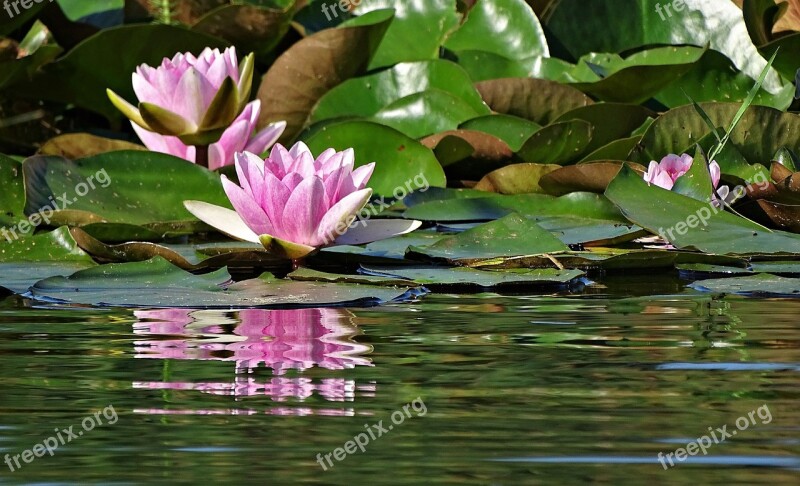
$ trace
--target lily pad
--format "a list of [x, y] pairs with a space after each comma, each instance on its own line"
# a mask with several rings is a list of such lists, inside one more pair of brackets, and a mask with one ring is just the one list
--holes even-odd
[[438, 57], [440, 47], [448, 34], [458, 23], [458, 17], [453, 0], [431, 0], [411, 2], [404, 0], [371, 0], [367, 2], [351, 2], [358, 7], [353, 11], [357, 15], [364, 15], [377, 9], [394, 9], [395, 17], [369, 66], [370, 70], [403, 62], [433, 59]]
[[483, 99], [494, 112], [511, 115], [526, 119], [541, 125], [548, 125], [563, 114], [580, 107], [593, 104], [592, 100], [578, 89], [555, 82], [542, 79], [526, 78], [508, 78], [480, 82], [475, 85]]
[[518, 151], [527, 140], [537, 131], [541, 129], [541, 125], [528, 120], [510, 115], [493, 114], [475, 118], [464, 123], [458, 128], [466, 130], [480, 131], [494, 136], [506, 142], [512, 151]]
[[709, 204], [648, 184], [638, 174], [624, 166], [605, 192], [606, 196], [619, 207], [628, 219], [656, 234], [660, 234], [678, 248], [691, 249], [718, 254], [800, 254], [800, 236], [779, 231], [772, 231], [748, 220], [715, 208]]
[[483, 221], [497, 219], [515, 212], [531, 217], [543, 218], [561, 216], [574, 216], [607, 221], [626, 222], [617, 208], [602, 195], [576, 192], [559, 197], [539, 194], [530, 194], [510, 196], [500, 195], [481, 197], [473, 197], [475, 193], [466, 193], [470, 196], [453, 199], [431, 200], [415, 205], [405, 211], [404, 217], [417, 220], [445, 222], [464, 221]]
[[410, 95], [394, 102], [377, 112], [370, 120], [393, 128], [412, 138], [417, 139], [436, 133], [449, 130], [455, 130], [461, 123], [488, 112], [486, 108], [481, 112], [477, 112], [469, 105], [457, 97], [445, 91], [431, 89], [426, 91]]
[[468, 105], [477, 113], [488, 113], [488, 109], [466, 72], [459, 66], [448, 60], [433, 60], [398, 64], [373, 74], [347, 80], [329, 91], [320, 99], [311, 116], [312, 122], [341, 117], [371, 117], [384, 108], [402, 98], [429, 90], [439, 90], [449, 93]]
[[753, 295], [757, 296], [764, 295], [768, 295], [794, 297], [800, 296], [800, 279], [782, 277], [764, 273], [751, 276], [702, 280], [692, 283], [689, 287], [698, 290], [707, 292], [727, 294]]
[[466, 13], [466, 18], [459, 28], [450, 34], [444, 46], [457, 54], [461, 51], [483, 51], [502, 56], [509, 59], [523, 59], [531, 57], [549, 57], [549, 50], [544, 31], [532, 9], [524, 0], [480, 0]]
[[53, 156], [33, 156], [23, 163], [27, 193], [26, 214], [57, 208], [49, 218], [57, 224], [81, 225], [91, 223], [106, 222], [139, 225], [152, 225], [164, 233], [184, 233], [201, 227], [199, 221], [183, 208], [183, 200], [193, 198], [228, 207], [230, 204], [222, 188], [219, 175], [182, 159], [154, 152], [122, 151], [107, 153], [75, 161]]
[[569, 250], [561, 241], [532, 221], [518, 214], [511, 214], [496, 221], [484, 224], [456, 235], [445, 238], [427, 247], [410, 247], [407, 255], [412, 258], [420, 256], [436, 260], [443, 259], [449, 262], [486, 259], [490, 258], [540, 254], [564, 251]]
[[529, 162], [564, 165], [569, 162], [579, 160], [589, 147], [593, 136], [593, 127], [590, 123], [580, 120], [573, 120], [565, 122], [554, 123], [544, 127], [532, 135], [523, 145], [517, 153], [522, 160]]
[[406, 290], [371, 286], [302, 282], [277, 279], [266, 273], [259, 278], [230, 284], [230, 276], [224, 269], [205, 275], [194, 275], [174, 266], [162, 258], [157, 257], [143, 262], [111, 264], [76, 272], [68, 277], [54, 277], [42, 280], [31, 287], [30, 296], [34, 299], [95, 306], [211, 308], [286, 308], [340, 306], [373, 306], [406, 296]]
[[479, 270], [465, 267], [447, 268], [431, 266], [418, 266], [414, 267], [363, 267], [361, 271], [367, 275], [386, 278], [400, 278], [432, 289], [456, 287], [503, 288], [536, 287], [559, 287], [569, 284], [585, 274], [579, 270], [537, 269], [528, 269], [513, 271], [501, 271]]
[[18, 223], [25, 218], [24, 212], [25, 202], [25, 192], [22, 168], [21, 164], [17, 161], [0, 153], [0, 178], [3, 182], [3, 188], [0, 192], [0, 228], [5, 229], [7, 228], [14, 229], [19, 233]]

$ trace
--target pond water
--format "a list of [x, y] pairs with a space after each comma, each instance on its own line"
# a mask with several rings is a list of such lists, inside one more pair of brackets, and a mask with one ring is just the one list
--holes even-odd
[[492, 485], [596, 483], [605, 484], [796, 484], [800, 473], [800, 346], [800, 301], [710, 296], [684, 290], [685, 281], [628, 276], [580, 295], [430, 294], [417, 303], [371, 308], [225, 312], [219, 311], [53, 308], [10, 296], [0, 302], [0, 455], [11, 460], [0, 468], [1, 484], [478, 484]]

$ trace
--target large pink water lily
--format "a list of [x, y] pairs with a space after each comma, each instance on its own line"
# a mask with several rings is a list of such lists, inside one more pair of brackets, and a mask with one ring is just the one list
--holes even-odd
[[[278, 140], [286, 126], [286, 122], [277, 122], [269, 125], [260, 131], [256, 132], [255, 127], [261, 111], [261, 103], [258, 99], [247, 104], [242, 112], [228, 129], [224, 131], [219, 141], [210, 145], [208, 157], [209, 169], [214, 170], [224, 166], [233, 165], [235, 153], [245, 151], [259, 154], [264, 152]], [[184, 144], [178, 137], [163, 135], [146, 130], [131, 122], [133, 128], [146, 147], [151, 150], [176, 156], [196, 163], [196, 150], [194, 146]]]
[[[670, 154], [666, 156], [659, 162], [651, 161], [647, 171], [644, 174], [644, 180], [647, 182], [668, 190], [671, 190], [678, 179], [691, 169], [693, 161], [693, 157], [685, 153], [679, 156], [675, 154]], [[716, 189], [720, 180], [721, 171], [719, 166], [716, 161], [712, 161], [709, 165], [709, 169], [714, 189]]]
[[366, 187], [375, 167], [373, 163], [354, 169], [354, 154], [352, 148], [339, 152], [329, 148], [315, 159], [306, 145], [300, 141], [289, 150], [279, 144], [274, 147], [266, 161], [249, 152], [235, 154], [235, 164], [240, 186], [222, 176], [223, 187], [236, 212], [199, 201], [184, 201], [186, 208], [204, 222], [237, 239], [260, 243], [270, 252], [293, 259], [303, 258], [319, 248], [335, 244], [360, 244], [387, 238], [412, 231], [420, 226], [420, 221], [390, 220], [354, 221], [371, 196], [372, 190]]
[[132, 76], [133, 88], [139, 101], [138, 106], [134, 106], [112, 91], [106, 90], [113, 104], [134, 123], [145, 130], [163, 135], [178, 137], [187, 145], [207, 145], [217, 141], [223, 133], [243, 111], [248, 101], [252, 85], [253, 71], [253, 55], [246, 56], [240, 67], [235, 50], [232, 46], [223, 51], [207, 48], [197, 57], [189, 53], [179, 53], [171, 59], [165, 58], [160, 66], [154, 68], [145, 64], [139, 66]]

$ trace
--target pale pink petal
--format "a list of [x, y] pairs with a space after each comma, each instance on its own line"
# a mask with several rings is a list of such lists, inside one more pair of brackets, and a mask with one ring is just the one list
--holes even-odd
[[358, 189], [362, 189], [366, 186], [374, 171], [376, 164], [377, 163], [373, 162], [372, 163], [362, 166], [352, 172], [352, 181], [354, 186]]
[[264, 152], [278, 140], [283, 133], [286, 127], [286, 122], [281, 121], [281, 122], [272, 123], [250, 138], [245, 150], [255, 153], [260, 154]]
[[317, 234], [318, 239], [322, 241], [326, 245], [330, 244], [338, 237], [345, 233], [349, 223], [348, 219], [357, 215], [365, 205], [369, 199], [372, 193], [372, 189], [364, 189], [359, 191], [351, 193], [339, 201], [326, 212], [319, 223]]
[[268, 215], [274, 227], [279, 228], [283, 227], [283, 212], [292, 193], [290, 189], [271, 173], [267, 172], [264, 177], [265, 189], [265, 198], [261, 202], [262, 207]]
[[208, 83], [198, 71], [193, 68], [189, 68], [183, 75], [178, 85], [174, 89], [171, 106], [162, 106], [162, 108], [166, 108], [199, 125], [211, 100], [206, 101], [206, 93], [213, 90]]
[[186, 146], [176, 137], [166, 136], [148, 131], [132, 122], [131, 124], [134, 130], [142, 142], [149, 150], [157, 152], [169, 154], [189, 161], [194, 162], [194, 148]]
[[224, 190], [234, 208], [239, 215], [249, 228], [259, 235], [266, 234], [275, 235], [275, 229], [272, 225], [267, 215], [255, 200], [246, 193], [243, 189], [232, 182], [224, 175], [221, 177]]
[[300, 183], [294, 190], [289, 198], [283, 211], [283, 218], [281, 231], [282, 235], [275, 235], [292, 242], [317, 247], [325, 241], [317, 236], [317, 229], [321, 220], [325, 214], [325, 204], [326, 198], [325, 189], [321, 179], [315, 176], [311, 176]]
[[216, 154], [216, 158], [209, 157], [209, 167], [211, 170], [234, 163], [234, 154], [244, 150], [251, 132], [251, 126], [248, 120], [238, 120], [225, 130], [219, 140], [210, 146], [210, 150]]
[[245, 193], [253, 199], [260, 206], [264, 196], [264, 161], [258, 156], [249, 152], [235, 153], [235, 167], [240, 184]]
[[709, 165], [709, 169], [712, 180], [713, 186], [715, 189], [719, 184], [721, 176], [721, 171], [720, 167], [716, 161], [712, 161]]

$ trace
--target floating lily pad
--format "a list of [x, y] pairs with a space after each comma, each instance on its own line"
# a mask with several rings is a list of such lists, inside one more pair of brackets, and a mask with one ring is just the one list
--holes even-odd
[[512, 151], [518, 151], [527, 140], [537, 131], [541, 129], [541, 125], [531, 121], [511, 115], [494, 114], [475, 118], [464, 123], [459, 127], [460, 129], [484, 132], [494, 136], [506, 142]]
[[327, 119], [342, 117], [371, 117], [387, 106], [406, 96], [434, 89], [449, 93], [467, 104], [477, 113], [488, 113], [488, 108], [483, 102], [467, 74], [461, 67], [449, 61], [439, 59], [409, 63], [401, 63], [373, 74], [348, 80], [333, 88], [320, 99], [312, 114], [311, 121], [316, 122]]
[[546, 193], [539, 184], [542, 177], [552, 172], [561, 168], [561, 166], [552, 164], [538, 164], [529, 163], [525, 164], [513, 164], [496, 170], [491, 172], [482, 178], [473, 189], [509, 195], [532, 193]]
[[0, 237], [0, 287], [4, 287], [16, 293], [23, 293], [32, 285], [40, 279], [56, 275], [69, 275], [79, 270], [97, 265], [90, 256], [82, 250], [70, 234], [68, 228], [63, 227], [51, 232], [38, 234], [33, 236], [24, 236], [19, 239]]
[[490, 288], [525, 287], [557, 287], [567, 285], [585, 274], [579, 270], [535, 269], [527, 269], [515, 271], [488, 271], [462, 267], [448, 268], [426, 266], [400, 268], [392, 267], [365, 267], [361, 270], [368, 275], [383, 277], [398, 277], [431, 288], [460, 286]]
[[144, 262], [111, 264], [80, 271], [67, 277], [54, 277], [42, 280], [33, 286], [30, 293], [31, 298], [53, 300], [67, 304], [79, 304], [101, 306], [212, 308], [285, 308], [335, 306], [369, 306], [376, 305], [406, 296], [406, 289], [399, 289], [360, 285], [301, 282], [279, 279], [266, 274], [259, 278], [230, 284], [230, 274], [223, 270], [204, 275], [194, 275], [174, 266], [162, 258], [158, 257]]
[[533, 255], [569, 250], [562, 242], [532, 221], [518, 214], [511, 214], [493, 222], [487, 223], [453, 236], [447, 237], [427, 247], [409, 247], [408, 256], [412, 258], [421, 256], [433, 259], [443, 259], [450, 262], [462, 260], [473, 260], [526, 255]]
[[18, 161], [4, 155], [0, 154], [0, 178], [3, 182], [3, 188], [0, 192], [0, 229], [15, 229], [19, 233], [18, 223], [25, 217], [24, 213], [25, 201], [25, 191], [22, 167]]
[[712, 205], [645, 183], [641, 176], [624, 166], [606, 191], [606, 196], [620, 208], [625, 216], [633, 222], [669, 240], [675, 247], [719, 254], [800, 254], [800, 236], [779, 231], [772, 231], [741, 217], [715, 209]]
[[533, 134], [523, 145], [516, 154], [524, 161], [546, 164], [556, 164], [563, 165], [569, 162], [579, 160], [589, 147], [593, 136], [593, 127], [590, 123], [580, 120], [571, 120], [571, 121], [555, 123], [544, 127]]
[[445, 222], [490, 220], [500, 218], [514, 212], [531, 217], [543, 218], [561, 216], [569, 216], [628, 223], [626, 219], [620, 214], [618, 209], [602, 195], [576, 192], [559, 197], [539, 194], [530, 194], [511, 196], [499, 195], [484, 197], [474, 197], [474, 193], [466, 193], [470, 196], [451, 199], [431, 200], [415, 205], [405, 211], [404, 217], [417, 220]]
[[480, 112], [474, 110], [470, 105], [448, 92], [435, 89], [431, 89], [422, 92], [413, 94], [393, 102], [376, 113], [369, 120], [391, 127], [412, 138], [417, 139], [436, 133], [448, 130], [454, 130], [462, 123], [489, 111], [485, 108]]
[[703, 280], [692, 283], [689, 287], [701, 291], [728, 294], [726, 293], [745, 295], [768, 295], [796, 297], [800, 296], [800, 279], [782, 277], [764, 273], [757, 275], [742, 277]]
[[178, 234], [204, 227], [183, 206], [184, 199], [196, 199], [227, 207], [231, 206], [222, 188], [219, 175], [182, 159], [154, 152], [122, 151], [107, 153], [75, 161], [53, 156], [37, 156], [27, 159], [23, 165], [27, 193], [26, 210], [29, 214], [57, 207], [50, 219], [57, 224], [78, 225], [105, 222], [139, 225], [153, 225], [150, 230]]

